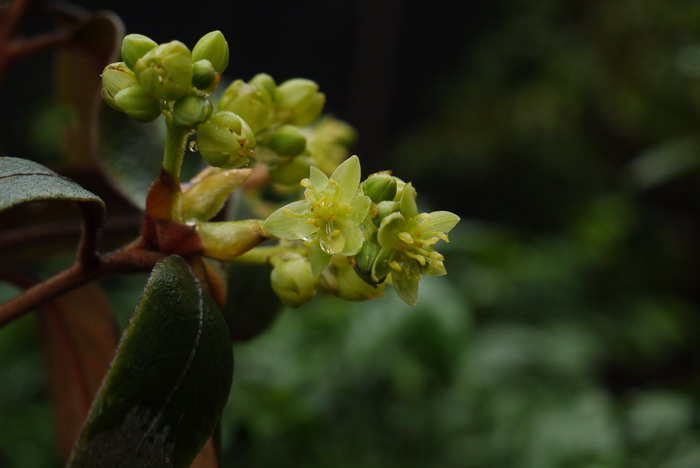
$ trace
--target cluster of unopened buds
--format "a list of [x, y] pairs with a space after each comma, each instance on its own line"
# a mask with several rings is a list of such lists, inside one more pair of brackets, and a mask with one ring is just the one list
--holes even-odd
[[[296, 307], [310, 300], [322, 288], [348, 300], [367, 300], [383, 295], [384, 284], [391, 283], [401, 299], [410, 305], [416, 304], [420, 275], [445, 275], [443, 256], [433, 248], [438, 241], [448, 241], [447, 233], [458, 223], [460, 217], [445, 211], [418, 213], [415, 188], [385, 171], [362, 180], [358, 156], [347, 157], [355, 133], [349, 125], [329, 117], [320, 117], [326, 99], [312, 80], [293, 78], [278, 85], [270, 75], [258, 74], [249, 81], [233, 80], [214, 104], [210, 98], [229, 62], [229, 47], [221, 31], [214, 31], [202, 37], [191, 51], [179, 41], [159, 44], [141, 34], [126, 35], [122, 48], [122, 62], [111, 64], [103, 72], [103, 98], [108, 105], [139, 121], [149, 122], [164, 114], [168, 132], [163, 167], [175, 189], [152, 188], [147, 213], [158, 223], [178, 223], [196, 227], [198, 252], [212, 259], [272, 264], [271, 285], [284, 304]], [[260, 219], [211, 222], [235, 190], [245, 185], [250, 208]], [[186, 142], [191, 136], [208, 167], [186, 184], [180, 184], [179, 171]], [[271, 208], [268, 197], [292, 201], [278, 209]], [[268, 238], [278, 239], [276, 246], [257, 245]], [[167, 245], [161, 238], [159, 249]]]

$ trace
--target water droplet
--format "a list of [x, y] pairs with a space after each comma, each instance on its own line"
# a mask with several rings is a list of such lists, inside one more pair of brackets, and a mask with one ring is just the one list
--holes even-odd
[[196, 140], [192, 140], [191, 142], [190, 140], [188, 147], [190, 152], [197, 152], [198, 150], [198, 145]]

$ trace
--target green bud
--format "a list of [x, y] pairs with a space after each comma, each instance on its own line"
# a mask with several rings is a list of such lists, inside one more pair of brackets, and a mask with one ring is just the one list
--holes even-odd
[[223, 73], [227, 66], [229, 61], [229, 46], [221, 31], [216, 30], [204, 35], [197, 43], [193, 49], [192, 54], [192, 58], [195, 62], [201, 60], [209, 60], [217, 73]]
[[309, 124], [316, 120], [320, 115], [325, 101], [325, 94], [318, 92], [318, 85], [313, 81], [306, 79], [291, 79], [281, 84], [277, 89], [276, 102], [283, 121], [289, 123], [300, 126], [304, 126]]
[[211, 115], [213, 106], [207, 98], [191, 94], [190, 94], [178, 99], [173, 107], [173, 118], [176, 124], [185, 127], [193, 127], [207, 120]]
[[115, 96], [122, 90], [130, 87], [138, 83], [137, 82], [134, 74], [123, 62], [119, 62], [108, 65], [104, 70], [102, 74], [102, 90], [101, 92], [103, 100], [111, 107], [115, 109], [120, 110], [115, 101]]
[[336, 273], [337, 289], [336, 294], [343, 299], [350, 301], [358, 301], [371, 300], [384, 295], [383, 289], [383, 285], [378, 285], [364, 281], [359, 277], [350, 265], [338, 268]]
[[145, 122], [149, 122], [157, 118], [161, 113], [160, 102], [148, 94], [141, 85], [136, 84], [128, 88], [122, 90], [117, 93], [115, 97], [115, 102], [118, 108], [137, 121]]
[[265, 145], [281, 156], [296, 156], [302, 153], [306, 147], [306, 139], [299, 127], [289, 125], [285, 125], [276, 129], [270, 136]]
[[193, 75], [192, 82], [194, 86], [201, 90], [204, 90], [210, 87], [215, 80], [215, 70], [210, 61], [205, 59], [197, 61], [193, 65]]
[[226, 89], [218, 104], [218, 109], [232, 112], [242, 117], [250, 127], [256, 134], [268, 127], [270, 124], [274, 111], [271, 98], [266, 89], [258, 85], [252, 84], [248, 84], [241, 80], [236, 80]]
[[213, 114], [206, 122], [198, 126], [197, 135], [197, 141], [200, 154], [209, 164], [216, 167], [233, 168], [247, 165], [255, 144], [255, 137], [251, 129], [241, 117], [229, 111], [221, 111]]
[[221, 260], [230, 260], [239, 256], [255, 247], [266, 239], [263, 228], [263, 222], [259, 220], [244, 220], [242, 221], [204, 222], [196, 223], [196, 230], [202, 245], [202, 250], [205, 256]]
[[185, 45], [178, 41], [171, 42], [159, 45], [148, 52], [141, 58], [137, 62], [134, 69], [135, 74], [138, 81], [150, 95], [160, 100], [175, 100], [187, 94], [192, 84], [193, 69], [191, 53]]
[[121, 55], [123, 60], [129, 68], [133, 69], [139, 59], [143, 57], [146, 53], [155, 48], [158, 44], [154, 41], [146, 36], [139, 34], [130, 34], [125, 36], [122, 44]]
[[249, 82], [249, 84], [258, 86], [266, 90], [273, 101], [276, 100], [277, 86], [273, 78], [269, 74], [261, 73], [254, 76]]
[[396, 194], [396, 190], [397, 186], [396, 181], [391, 175], [384, 173], [380, 173], [369, 176], [363, 185], [364, 192], [374, 203], [378, 203], [382, 201], [392, 201]]
[[[369, 240], [365, 241], [359, 252], [354, 257], [355, 261], [354, 268], [355, 273], [366, 283], [373, 286], [378, 283], [372, 279], [372, 269], [382, 247], [377, 243], [376, 232]], [[382, 282], [385, 278], [381, 278], [379, 282]]]
[[284, 185], [293, 186], [298, 186], [301, 180], [309, 176], [309, 173], [312, 162], [311, 158], [304, 156], [299, 156], [284, 162], [269, 170], [269, 174], [270, 178], [273, 182]]
[[312, 274], [309, 260], [303, 257], [282, 261], [275, 265], [270, 275], [271, 285], [274, 291], [285, 304], [291, 307], [298, 307], [312, 299], [316, 293], [316, 289], [315, 280]]
[[389, 215], [399, 210], [399, 203], [392, 201], [382, 201], [376, 204], [376, 213], [373, 212], [373, 220], [374, 224], [378, 227], [380, 226], [382, 220]]

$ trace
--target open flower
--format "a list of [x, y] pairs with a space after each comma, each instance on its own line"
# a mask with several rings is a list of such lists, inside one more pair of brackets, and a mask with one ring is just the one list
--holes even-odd
[[371, 200], [358, 189], [361, 176], [360, 164], [357, 156], [353, 156], [337, 167], [329, 179], [319, 168], [311, 167], [309, 178], [302, 180], [301, 185], [306, 187], [304, 200], [294, 202], [279, 209], [269, 216], [265, 222], [266, 230], [271, 234], [281, 239], [292, 240], [302, 239], [309, 248], [309, 257], [313, 274], [317, 275], [326, 268], [333, 254], [349, 256], [357, 253], [364, 242], [364, 235], [359, 226], [369, 213]]
[[372, 268], [372, 279], [378, 282], [390, 274], [392, 283], [400, 298], [409, 305], [416, 305], [420, 275], [437, 276], [446, 274], [443, 262], [444, 257], [434, 249], [433, 245], [441, 240], [448, 242], [447, 234], [461, 219], [451, 212], [441, 211], [418, 214], [415, 200], [416, 192], [410, 183], [404, 187], [399, 204], [399, 211], [391, 214], [382, 220], [377, 236], [381, 249]]

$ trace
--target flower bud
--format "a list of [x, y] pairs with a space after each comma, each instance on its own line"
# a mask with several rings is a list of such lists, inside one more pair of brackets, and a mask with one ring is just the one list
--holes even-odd
[[306, 138], [298, 127], [290, 125], [284, 125], [275, 130], [270, 136], [265, 145], [281, 156], [296, 156], [302, 153], [306, 147]]
[[205, 121], [211, 116], [212, 110], [212, 105], [207, 98], [191, 94], [189, 94], [179, 99], [178, 99], [173, 107], [173, 118], [176, 124], [185, 127], [193, 127]]
[[243, 184], [252, 171], [252, 169], [234, 169], [223, 171], [217, 168], [209, 167], [205, 171], [209, 174], [198, 181], [184, 192], [182, 202], [182, 212], [184, 220], [208, 220], [215, 216], [222, 208], [232, 192]]
[[246, 220], [242, 221], [208, 222], [197, 223], [196, 229], [201, 241], [203, 252], [205, 256], [221, 260], [229, 260], [239, 256], [256, 246], [268, 238], [265, 234], [263, 228], [263, 222], [260, 220]]
[[205, 122], [197, 128], [197, 141], [200, 154], [209, 164], [216, 167], [231, 168], [240, 167], [248, 164], [249, 158], [255, 145], [255, 137], [251, 129], [241, 117], [231, 112], [221, 111], [214, 114]]
[[193, 67], [193, 75], [192, 82], [195, 87], [201, 90], [204, 90], [210, 87], [215, 80], [215, 71], [210, 61], [208, 60], [205, 59], [194, 62]]
[[356, 301], [371, 300], [384, 295], [383, 286], [375, 283], [368, 283], [359, 277], [350, 265], [338, 268], [336, 273], [337, 289], [336, 293], [339, 297], [348, 301]]
[[[375, 233], [369, 240], [365, 241], [359, 252], [355, 256], [354, 270], [358, 277], [362, 279], [366, 283], [373, 286], [378, 283], [372, 277], [372, 269], [382, 247], [378, 244]], [[384, 278], [378, 278], [378, 282], [382, 282]]]
[[309, 125], [319, 117], [325, 102], [325, 94], [318, 92], [318, 85], [313, 81], [306, 79], [291, 79], [281, 84], [277, 89], [276, 101], [278, 110], [282, 117], [282, 121], [301, 126]]
[[122, 90], [117, 93], [115, 97], [115, 102], [118, 108], [135, 120], [143, 122], [149, 122], [157, 118], [161, 113], [160, 102], [155, 99], [147, 93], [142, 86], [136, 84], [128, 88]]
[[270, 179], [274, 182], [279, 184], [291, 186], [298, 186], [301, 180], [309, 176], [310, 168], [312, 164], [312, 158], [304, 156], [299, 156], [287, 161], [286, 161], [269, 170]]
[[204, 35], [197, 43], [193, 49], [192, 54], [192, 58], [195, 62], [201, 60], [209, 60], [214, 69], [217, 73], [223, 73], [227, 66], [229, 61], [229, 46], [221, 31], [217, 30]]
[[253, 84], [248, 84], [241, 80], [236, 80], [226, 89], [218, 104], [218, 109], [232, 112], [242, 117], [250, 127], [256, 134], [268, 127], [272, 119], [274, 111], [271, 98], [266, 89], [261, 86]]
[[122, 44], [121, 53], [122, 59], [129, 68], [133, 69], [139, 59], [143, 57], [146, 53], [155, 48], [158, 44], [154, 41], [146, 36], [139, 34], [130, 34], [125, 36]]
[[192, 82], [193, 70], [191, 53], [185, 45], [178, 41], [172, 41], [153, 48], [137, 61], [134, 70], [137, 80], [150, 95], [160, 100], [175, 100], [185, 95], [190, 89]]
[[316, 289], [315, 280], [311, 272], [311, 267], [308, 259], [301, 257], [281, 261], [275, 265], [270, 275], [271, 285], [274, 291], [283, 302], [290, 307], [298, 307], [312, 299], [316, 293]]
[[102, 96], [104, 101], [111, 107], [115, 109], [120, 110], [115, 101], [115, 96], [122, 90], [130, 87], [138, 83], [137, 82], [134, 74], [123, 62], [119, 62], [108, 65], [104, 70], [102, 74]]
[[276, 98], [277, 86], [273, 78], [269, 74], [261, 73], [254, 76], [249, 82], [249, 84], [261, 87], [267, 91], [270, 97], [274, 101]]
[[396, 194], [396, 180], [391, 175], [383, 173], [379, 173], [370, 176], [363, 184], [363, 188], [364, 192], [374, 203], [378, 203], [382, 201], [392, 201]]
[[399, 210], [399, 203], [392, 201], [382, 201], [376, 204], [377, 210], [376, 215], [377, 216], [373, 215], [373, 220], [374, 224], [378, 227], [380, 226], [382, 220], [389, 215]]

